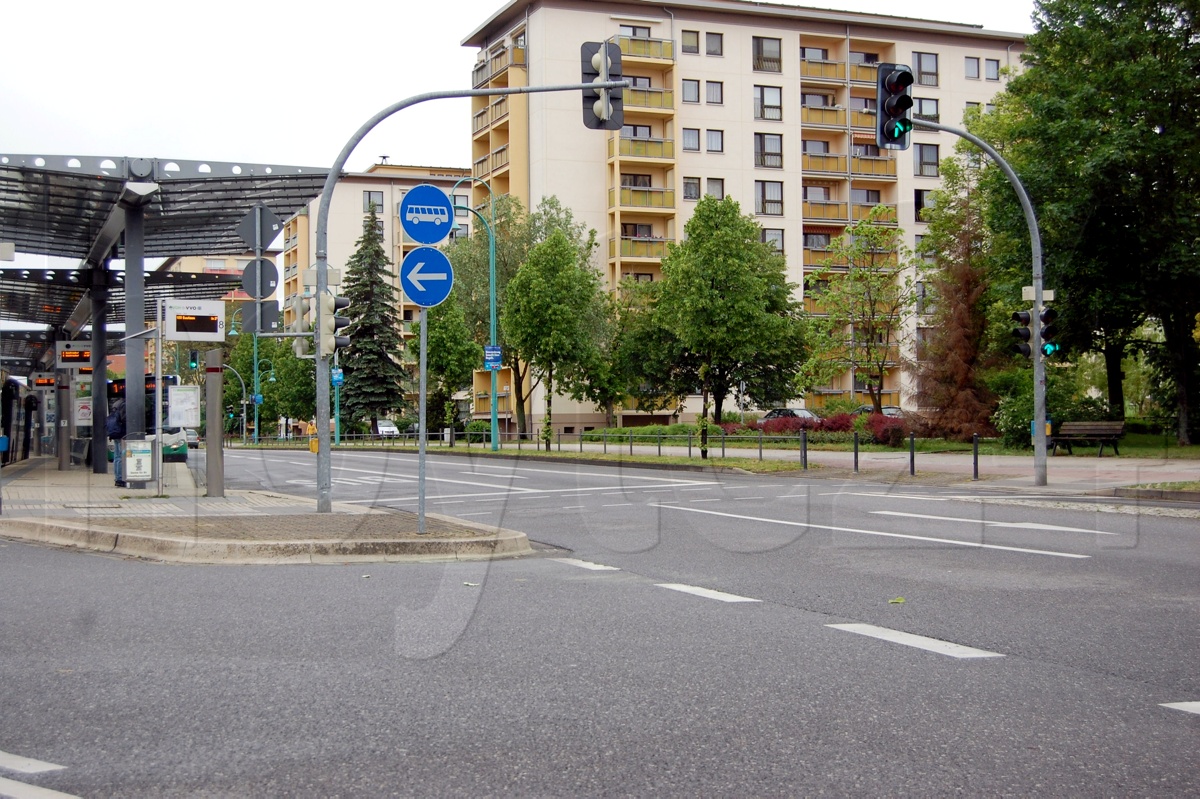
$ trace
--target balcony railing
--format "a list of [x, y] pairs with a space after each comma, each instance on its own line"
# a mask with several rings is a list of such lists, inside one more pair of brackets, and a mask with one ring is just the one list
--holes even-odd
[[843, 154], [820, 154], [804, 153], [802, 157], [802, 170], [808, 172], [816, 172], [845, 174], [847, 156]]
[[850, 123], [852, 127], [874, 129], [876, 125], [877, 116], [874, 110], [866, 110], [859, 109], [850, 111]]
[[851, 173], [855, 175], [878, 177], [895, 177], [897, 173], [895, 158], [880, 156], [853, 156], [850, 165]]
[[639, 208], [668, 208], [673, 209], [675, 205], [675, 189], [621, 187], [617, 195], [617, 189], [609, 189], [609, 207], [615, 207], [618, 200], [622, 207]]
[[[621, 258], [633, 258], [662, 259], [666, 257], [667, 251], [668, 239], [650, 237], [621, 237], [619, 241], [619, 253]], [[610, 246], [609, 257], [616, 257], [617, 253], [618, 242], [610, 239]]]
[[674, 93], [672, 89], [652, 88], [629, 88], [623, 90], [623, 101], [625, 108], [665, 109], [670, 110], [674, 108]]
[[783, 158], [782, 153], [775, 153], [755, 152], [754, 156], [755, 162], [755, 166], [771, 168], [783, 168]]
[[760, 100], [754, 100], [754, 118], [757, 119], [776, 121], [782, 120], [782, 105], [769, 105], [765, 104]]
[[524, 47], [509, 47], [489, 57], [485, 60], [477, 63], [473, 71], [473, 86], [477, 88], [511, 66], [526, 66], [526, 51]]
[[922, 120], [935, 123], [940, 123], [940, 114], [933, 114], [913, 113], [913, 119]]
[[822, 268], [828, 266], [839, 267], [844, 267], [847, 263], [846, 259], [842, 256], [835, 255], [833, 251], [825, 248], [814, 248], [804, 247], [802, 262], [805, 267], [813, 267]]
[[854, 203], [852, 206], [852, 220], [857, 221], [867, 218], [871, 212], [878, 204], [887, 210], [877, 221], [882, 224], [896, 224], [897, 220], [897, 206], [892, 204], [868, 203]]
[[782, 200], [774, 200], [757, 198], [755, 202], [755, 213], [761, 215], [782, 216], [784, 212], [784, 204]]
[[674, 41], [670, 40], [623, 36], [617, 36], [616, 40], [623, 56], [669, 60], [674, 61]]
[[801, 111], [801, 122], [808, 125], [846, 127], [846, 110], [842, 108], [802, 106]]
[[778, 73], [782, 71], [781, 62], [781, 57], [755, 54], [752, 59], [752, 66], [755, 71], [773, 72]]
[[876, 83], [878, 69], [877, 64], [859, 63], [849, 64], [849, 80], [857, 82]]
[[633, 158], [652, 158], [673, 159], [675, 155], [675, 147], [674, 140], [619, 137], [611, 137], [608, 144], [608, 156], [613, 158], [615, 147], [622, 157]]
[[822, 60], [800, 60], [800, 73], [802, 78], [842, 81], [846, 78], [845, 62]]
[[809, 220], [823, 219], [827, 220], [848, 221], [848, 207], [846, 202], [804, 200], [802, 214], [804, 219]]

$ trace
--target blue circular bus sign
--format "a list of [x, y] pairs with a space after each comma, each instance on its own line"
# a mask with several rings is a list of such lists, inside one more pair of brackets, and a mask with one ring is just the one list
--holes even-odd
[[400, 210], [401, 222], [404, 232], [413, 240], [422, 244], [437, 244], [448, 236], [454, 223], [454, 215], [453, 204], [444, 191], [430, 184], [420, 184], [409, 190], [401, 201]]

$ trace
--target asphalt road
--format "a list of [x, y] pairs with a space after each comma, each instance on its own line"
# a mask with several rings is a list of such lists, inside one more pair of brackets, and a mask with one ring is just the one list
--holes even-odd
[[[84, 796], [691, 795], [1200, 795], [1199, 512], [1096, 501], [796, 478], [429, 457], [426, 510], [525, 531], [538, 545], [538, 556], [513, 561], [339, 566], [170, 566], [8, 543], [0, 551], [0, 792], [20, 795], [3, 780]], [[416, 509], [416, 458], [357, 452], [334, 455], [334, 500]], [[313, 494], [313, 456], [291, 452], [226, 458], [228, 485]], [[21, 772], [15, 755], [63, 768]]]

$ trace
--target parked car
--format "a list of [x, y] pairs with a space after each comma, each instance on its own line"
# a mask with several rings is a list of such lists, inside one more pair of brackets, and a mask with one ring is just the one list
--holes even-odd
[[185, 428], [184, 431], [186, 438], [188, 448], [195, 449], [199, 448], [199, 441], [200, 441], [198, 433], [195, 429], [189, 428]]
[[378, 434], [383, 437], [395, 437], [401, 435], [398, 427], [392, 420], [384, 419], [378, 419], [377, 424]]
[[807, 419], [816, 422], [819, 417], [812, 411], [801, 408], [777, 408], [769, 411], [759, 420], [758, 425], [760, 426], [764, 423], [771, 420], [785, 418]]
[[[892, 405], [883, 405], [881, 409], [882, 414], [889, 417], [903, 418], [904, 414], [903, 410], [898, 406]], [[874, 413], [874, 409], [872, 405], [868, 404], [864, 404], [855, 409], [854, 415], [866, 414], [870, 414]]]

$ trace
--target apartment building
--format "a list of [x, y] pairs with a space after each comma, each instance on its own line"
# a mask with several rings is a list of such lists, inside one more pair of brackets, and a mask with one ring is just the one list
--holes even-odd
[[[470, 170], [463, 168], [412, 166], [377, 163], [362, 173], [345, 174], [336, 184], [330, 205], [327, 238], [330, 290], [336, 293], [344, 272], [344, 266], [354, 252], [362, 232], [363, 220], [373, 203], [393, 270], [391, 279], [399, 297], [398, 315], [408, 329], [418, 317], [420, 309], [399, 290], [399, 266], [408, 252], [421, 245], [405, 235], [399, 217], [400, 203], [409, 189], [419, 184], [431, 184], [451, 195], [455, 205], [467, 205], [469, 198]], [[282, 326], [291, 325], [296, 319], [295, 300], [311, 296], [315, 289], [316, 220], [320, 202], [319, 197], [284, 223], [280, 271], [283, 305]], [[457, 230], [451, 236], [469, 235], [473, 220], [468, 210], [456, 211]]]
[[[884, 204], [912, 247], [923, 232], [917, 214], [939, 182], [938, 161], [954, 152], [954, 135], [917, 129], [907, 152], [881, 151], [875, 145], [875, 87], [878, 62], [904, 63], [915, 71], [914, 114], [957, 127], [967, 107], [986, 106], [1003, 86], [1003, 68], [1018, 65], [1024, 37], [969, 25], [733, 0], [630, 0], [604, 3], [585, 0], [510, 0], [464, 39], [463, 46], [479, 48], [472, 84], [477, 89], [574, 83], [580, 79], [580, 45], [585, 41], [615, 41], [621, 48], [624, 74], [634, 85], [624, 92], [624, 129], [610, 132], [583, 128], [580, 92], [474, 97], [472, 118], [473, 176], [488, 182], [495, 194], [514, 193], [527, 207], [553, 194], [601, 236], [598, 265], [612, 290], [621, 280], [658, 281], [668, 242], [679, 240], [696, 201], [705, 194], [734, 197], [786, 257], [789, 280], [803, 288], [805, 273], [825, 264], [830, 242], [877, 204]], [[595, 409], [554, 399], [556, 429], [569, 433], [603, 424]], [[850, 373], [806, 398], [814, 406], [834, 397], [867, 400]], [[908, 378], [898, 368], [887, 378], [885, 404], [907, 404]], [[624, 425], [664, 420], [627, 407], [621, 414]], [[545, 401], [535, 395], [531, 418], [540, 420]], [[472, 203], [484, 202], [484, 188], [472, 188]], [[474, 410], [480, 418], [489, 412], [485, 401]], [[695, 418], [691, 402], [682, 417]]]

